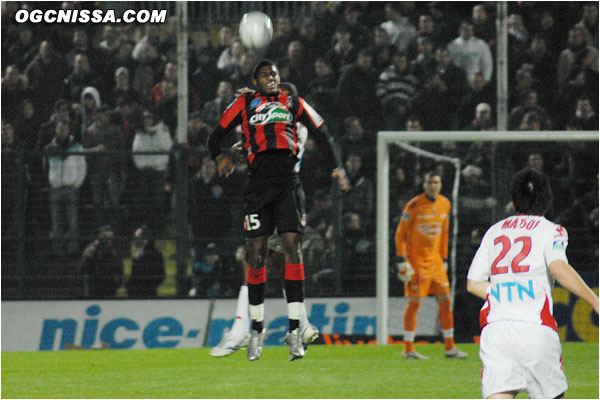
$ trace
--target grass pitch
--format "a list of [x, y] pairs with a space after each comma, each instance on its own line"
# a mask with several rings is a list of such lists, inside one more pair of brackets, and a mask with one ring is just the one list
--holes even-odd
[[[480, 364], [477, 344], [461, 344], [460, 348], [470, 353], [467, 360], [446, 359], [443, 355], [443, 345], [418, 345], [418, 351], [432, 357], [428, 360], [405, 360], [400, 357], [403, 346], [331, 346], [317, 345], [310, 347], [306, 357], [300, 361], [288, 362], [288, 347], [266, 347], [260, 360], [253, 362], [246, 361], [245, 349], [227, 357], [218, 359], [209, 356], [209, 349], [113, 350], [34, 352], [2, 352], [2, 398], [480, 398]], [[564, 366], [569, 383], [568, 398], [599, 398], [598, 343], [563, 343]]]

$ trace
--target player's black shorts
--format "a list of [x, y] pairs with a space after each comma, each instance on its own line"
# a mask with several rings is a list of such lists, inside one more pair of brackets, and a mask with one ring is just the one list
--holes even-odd
[[244, 195], [245, 207], [244, 228], [247, 239], [264, 235], [270, 236], [276, 227], [279, 233], [288, 232], [304, 233], [306, 224], [305, 195], [299, 178], [295, 176], [283, 182], [258, 179], [252, 179]]

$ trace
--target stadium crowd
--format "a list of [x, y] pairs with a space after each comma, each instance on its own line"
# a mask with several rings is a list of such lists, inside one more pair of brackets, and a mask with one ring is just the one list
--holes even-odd
[[[243, 242], [241, 188], [247, 172], [243, 165], [227, 180], [218, 177], [205, 141], [239, 88], [252, 85], [252, 68], [261, 57], [271, 58], [278, 64], [282, 81], [293, 82], [306, 100], [322, 115], [341, 146], [345, 166], [353, 188], [342, 196], [341, 242], [335, 241], [329, 180], [318, 148], [309, 136], [300, 172], [307, 198], [307, 232], [303, 243], [309, 295], [330, 295], [336, 250], [341, 250], [342, 294], [374, 294], [376, 135], [379, 130], [491, 131], [496, 127], [496, 47], [495, 3], [407, 2], [312, 2], [309, 15], [272, 15], [276, 33], [265, 54], [252, 54], [237, 39], [237, 20], [208, 25], [194, 21], [189, 33], [188, 66], [189, 119], [188, 128], [189, 222], [194, 240], [191, 293], [205, 297], [234, 295], [242, 282], [235, 251]], [[35, 6], [27, 1], [2, 3], [1, 109], [2, 117], [2, 234], [4, 263], [10, 264], [20, 224], [24, 222], [24, 235], [40, 269], [49, 252], [61, 264], [77, 265], [87, 241], [109, 222], [114, 230], [118, 267], [112, 274], [123, 275], [122, 258], [130, 252], [130, 243], [141, 226], [150, 238], [168, 237], [176, 172], [171, 151], [177, 143], [177, 34], [174, 23], [162, 25], [18, 25], [12, 16], [19, 8]], [[509, 130], [598, 130], [598, 5], [594, 2], [510, 2], [508, 20]], [[425, 150], [462, 159], [463, 163], [460, 197], [460, 260], [465, 271], [484, 228], [492, 222], [492, 209], [510, 213], [508, 201], [492, 191], [492, 154], [500, 154], [507, 177], [528, 163], [550, 176], [556, 198], [551, 217], [569, 230], [598, 238], [598, 151], [578, 143], [537, 145], [445, 142], [437, 144], [415, 143]], [[454, 168], [396, 148], [391, 155], [390, 211], [396, 223], [407, 200], [421, 191], [423, 175], [430, 169], [440, 169], [446, 196], [452, 187]], [[582, 240], [581, 266], [598, 266], [597, 240]], [[93, 6], [78, 2], [55, 3], [55, 8]]]

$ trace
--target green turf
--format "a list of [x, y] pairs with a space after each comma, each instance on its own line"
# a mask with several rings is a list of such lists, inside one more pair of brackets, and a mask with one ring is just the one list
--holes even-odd
[[[253, 362], [246, 361], [244, 349], [229, 357], [218, 359], [210, 357], [207, 349], [117, 350], [33, 352], [2, 352], [2, 398], [480, 398], [480, 363], [477, 355], [478, 344], [461, 344], [460, 347], [471, 354], [467, 360], [444, 359], [441, 345], [419, 345], [418, 350], [432, 358], [428, 360], [405, 360], [400, 357], [402, 346], [312, 346], [304, 360], [287, 362], [288, 347], [266, 347], [260, 360]], [[598, 398], [598, 343], [563, 343], [564, 364], [570, 387], [567, 393], [568, 398]]]

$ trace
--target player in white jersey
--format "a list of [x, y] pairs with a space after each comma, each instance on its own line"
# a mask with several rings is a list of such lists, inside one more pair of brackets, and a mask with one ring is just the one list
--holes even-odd
[[562, 398], [567, 388], [567, 382], [562, 366], [561, 346], [553, 313], [552, 288], [555, 279], [564, 287], [592, 305], [594, 311], [598, 314], [598, 298], [577, 273], [568, 263], [566, 255], [568, 236], [564, 228], [547, 220], [544, 216], [552, 203], [552, 194], [546, 177], [530, 169], [525, 169], [514, 175], [511, 188], [512, 201], [518, 214], [498, 222], [488, 229], [473, 260], [468, 273], [467, 290], [477, 296], [486, 300], [480, 312], [481, 333], [480, 356], [482, 363], [481, 385], [483, 398], [514, 398], [519, 392], [527, 390], [530, 398]]

